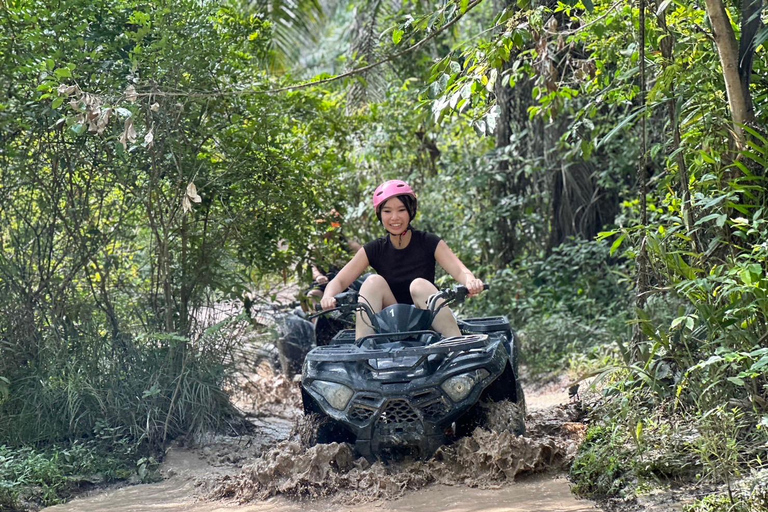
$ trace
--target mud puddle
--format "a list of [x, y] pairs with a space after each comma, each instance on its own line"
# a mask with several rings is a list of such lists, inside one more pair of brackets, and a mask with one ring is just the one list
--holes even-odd
[[[96, 512], [191, 511], [195, 512], [326, 511], [334, 510], [433, 511], [578, 511], [597, 510], [591, 502], [577, 499], [570, 493], [570, 487], [562, 472], [571, 461], [585, 431], [580, 404], [569, 401], [565, 387], [555, 387], [542, 393], [528, 392], [527, 435], [521, 438], [503, 430], [476, 429], [472, 435], [440, 449], [432, 459], [384, 465], [357, 458], [348, 444], [307, 446], [301, 441], [297, 383], [256, 375], [243, 382], [251, 391], [242, 394], [240, 405], [248, 413], [257, 430], [251, 436], [199, 438], [186, 446], [173, 446], [168, 453], [161, 469], [166, 479], [159, 483], [127, 487], [77, 499], [67, 504], [48, 508], [52, 512]], [[503, 425], [506, 412], [502, 403], [494, 416]]]

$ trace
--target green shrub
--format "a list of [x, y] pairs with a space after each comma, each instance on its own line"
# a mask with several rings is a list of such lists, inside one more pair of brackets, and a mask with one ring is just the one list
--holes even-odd
[[626, 440], [620, 430], [611, 430], [605, 427], [596, 426], [589, 429], [570, 470], [570, 477], [574, 483], [573, 492], [580, 496], [592, 498], [617, 496], [629, 485], [633, 478], [632, 473], [627, 462], [629, 453], [625, 447]]
[[488, 292], [476, 300], [468, 302], [466, 307], [469, 314], [506, 315], [525, 341], [522, 357], [533, 374], [563, 369], [570, 354], [613, 343], [617, 340], [627, 339], [631, 331], [628, 322], [631, 317], [631, 294], [625, 278], [625, 264], [610, 257], [609, 248], [604, 242], [573, 240], [556, 248], [546, 257], [523, 259], [516, 266], [500, 270], [488, 280], [492, 286]]
[[15, 448], [0, 445], [0, 506], [2, 510], [23, 510], [26, 503], [47, 506], [59, 503], [70, 497], [79, 487], [123, 480], [135, 475], [145, 481], [151, 479], [158, 464], [150, 457], [141, 457], [138, 446], [123, 438], [117, 444], [94, 440], [54, 445], [44, 449], [37, 449], [29, 447]]

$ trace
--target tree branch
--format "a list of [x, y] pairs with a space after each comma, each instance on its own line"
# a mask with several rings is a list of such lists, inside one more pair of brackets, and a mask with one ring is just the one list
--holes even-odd
[[259, 90], [250, 89], [233, 91], [203, 92], [196, 93], [192, 92], [162, 92], [156, 91], [137, 94], [138, 97], [155, 96], [216, 97], [230, 95], [265, 94], [272, 94], [296, 90], [314, 86], [327, 84], [353, 76], [365, 73], [375, 68], [404, 56], [422, 47], [428, 42], [457, 23], [463, 17], [485, 0], [474, 0], [468, 4], [466, 10], [438, 29], [424, 38], [405, 49], [366, 66], [354, 69], [344, 73], [327, 78], [275, 89]]

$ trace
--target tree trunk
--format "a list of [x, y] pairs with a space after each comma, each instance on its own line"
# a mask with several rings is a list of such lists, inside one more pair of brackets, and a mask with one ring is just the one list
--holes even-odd
[[[508, 60], [501, 68], [494, 86], [494, 91], [496, 98], [496, 103], [499, 108], [499, 116], [496, 122], [496, 152], [498, 156], [497, 172], [506, 178], [502, 181], [494, 181], [491, 190], [491, 197], [501, 199], [516, 195], [518, 191], [514, 171], [510, 172], [508, 154], [508, 149], [511, 141], [513, 117], [512, 113], [513, 91], [509, 85], [502, 85], [504, 74], [512, 67]], [[499, 215], [496, 221], [496, 234], [493, 245], [495, 263], [499, 266], [505, 266], [513, 261], [518, 252], [516, 230], [518, 218], [517, 207], [512, 207], [515, 209], [511, 215]], [[507, 0], [494, 0], [495, 11], [499, 13], [512, 3]]]
[[[722, 68], [728, 101], [734, 126], [734, 142], [737, 150], [744, 148], [746, 141], [743, 125], [749, 124], [753, 119], [753, 114], [751, 98], [749, 94], [748, 87], [744, 87], [740, 74], [739, 59], [739, 52], [735, 35], [722, 0], [706, 0], [706, 10], [713, 28], [714, 38]], [[751, 5], [754, 0], [744, 0]], [[744, 70], [745, 75], [751, 74], [751, 68], [748, 73]]]
[[754, 110], [749, 89], [752, 71], [756, 37], [763, 25], [761, 19], [761, 12], [763, 5], [763, 0], [742, 0], [741, 15], [741, 30], [738, 59], [739, 65], [739, 75], [743, 94], [747, 102], [747, 117], [750, 121], [754, 121]]

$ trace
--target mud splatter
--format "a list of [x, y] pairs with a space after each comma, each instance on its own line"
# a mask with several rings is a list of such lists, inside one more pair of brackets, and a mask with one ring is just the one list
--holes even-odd
[[298, 383], [285, 377], [284, 375], [263, 375], [255, 374], [243, 387], [243, 392], [253, 398], [254, 408], [262, 410], [269, 408], [283, 412], [287, 410], [294, 411], [300, 409], [301, 403], [301, 398], [298, 389]]
[[[486, 488], [494, 488], [510, 482], [520, 475], [567, 467], [573, 459], [585, 429], [579, 421], [582, 415], [577, 405], [569, 404], [534, 412], [527, 419], [529, 436], [517, 436], [505, 430], [490, 430], [478, 427], [472, 434], [448, 446], [441, 447], [430, 460], [395, 463], [387, 465], [377, 462], [372, 465], [363, 458], [356, 458], [351, 445], [337, 443], [306, 447], [297, 436], [281, 443], [236, 475], [223, 477], [214, 486], [208, 498], [235, 500], [242, 503], [265, 499], [278, 495], [300, 499], [330, 496], [343, 503], [359, 503], [382, 499], [396, 499], [411, 490], [417, 490], [434, 483]], [[504, 425], [502, 410], [498, 412], [500, 425]]]
[[257, 368], [249, 368], [238, 375], [236, 384], [230, 392], [232, 402], [249, 416], [254, 417], [274, 416], [288, 418], [293, 418], [301, 414], [301, 397], [298, 383], [277, 372], [270, 366], [265, 365]]

